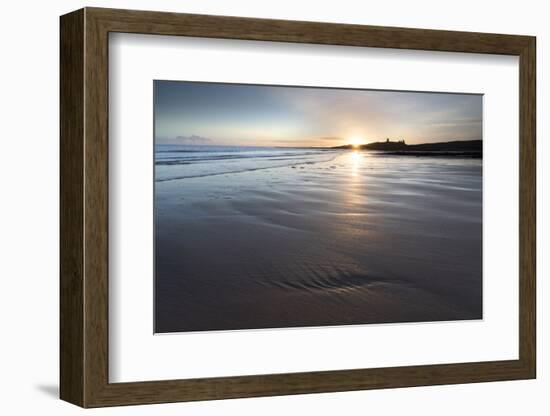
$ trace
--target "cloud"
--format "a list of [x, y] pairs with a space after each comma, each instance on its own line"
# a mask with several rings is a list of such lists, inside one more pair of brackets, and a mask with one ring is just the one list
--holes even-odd
[[334, 136], [326, 136], [324, 137], [319, 137], [319, 140], [328, 141], [340, 141], [344, 139], [342, 137]]
[[271, 138], [270, 143], [277, 146], [283, 145], [291, 147], [308, 147], [312, 146], [317, 147], [324, 147], [338, 145], [343, 144], [344, 140], [342, 137], [334, 136], [321, 136], [323, 137], [299, 138], [300, 137], [284, 139], [280, 138]]
[[174, 139], [179, 143], [186, 144], [205, 144], [210, 143], [213, 141], [211, 139], [204, 137], [196, 135], [192, 135], [190, 136], [178, 136]]

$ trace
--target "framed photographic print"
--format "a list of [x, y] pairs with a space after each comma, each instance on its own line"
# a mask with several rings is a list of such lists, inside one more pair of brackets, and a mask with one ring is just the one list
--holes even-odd
[[61, 16], [61, 399], [85, 407], [92, 407], [523, 379], [536, 375], [535, 286], [535, 37], [90, 8]]

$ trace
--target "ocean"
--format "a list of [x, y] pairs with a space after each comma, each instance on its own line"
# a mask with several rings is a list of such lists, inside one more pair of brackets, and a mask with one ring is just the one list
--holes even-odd
[[304, 165], [330, 160], [335, 157], [334, 151], [324, 149], [300, 148], [250, 147], [178, 145], [156, 145], [155, 150], [155, 181], [160, 182], [168, 180], [182, 179], [227, 174], [241, 173], [249, 171]]

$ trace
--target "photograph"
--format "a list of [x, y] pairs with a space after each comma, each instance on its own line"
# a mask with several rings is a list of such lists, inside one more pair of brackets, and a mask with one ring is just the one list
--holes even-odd
[[154, 333], [158, 333], [377, 324], [390, 324], [483, 319], [482, 274], [483, 94], [467, 93], [381, 90], [154, 80]]

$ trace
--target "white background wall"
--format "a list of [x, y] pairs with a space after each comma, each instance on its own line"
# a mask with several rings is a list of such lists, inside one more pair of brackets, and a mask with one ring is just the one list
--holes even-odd
[[550, 203], [542, 185], [549, 179], [550, 147], [544, 140], [545, 103], [550, 99], [546, 62], [550, 54], [550, 29], [545, 2], [531, 0], [515, 1], [392, 1], [374, 2], [346, 0], [309, 2], [296, 0], [260, 1], [233, 0], [224, 2], [212, 0], [174, 1], [165, 0], [83, 1], [56, 0], [31, 2], [22, 0], [18, 2], [4, 2], [0, 16], [1, 45], [0, 80], [0, 181], [2, 198], [0, 202], [0, 313], [1, 330], [0, 355], [0, 409], [3, 415], [40, 414], [71, 415], [85, 411], [58, 400], [58, 80], [58, 16], [84, 6], [95, 6], [303, 20], [536, 35], [538, 42], [538, 260], [539, 363], [537, 380], [330, 394], [324, 394], [92, 410], [88, 414], [117, 415], [218, 415], [237, 414], [241, 415], [318, 414], [404, 414], [415, 415], [516, 414], [545, 415], [549, 412], [550, 364], [544, 353], [549, 331], [542, 331], [549, 311], [543, 303], [550, 298], [544, 279], [549, 263], [543, 259], [544, 248], [550, 237], [550, 228], [543, 215]]

